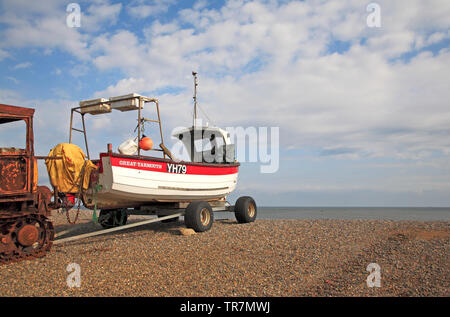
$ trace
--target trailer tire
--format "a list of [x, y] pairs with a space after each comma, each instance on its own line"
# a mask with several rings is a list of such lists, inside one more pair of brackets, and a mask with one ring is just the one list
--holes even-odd
[[197, 232], [204, 232], [209, 230], [212, 226], [214, 219], [214, 215], [210, 204], [204, 201], [198, 201], [196, 202], [191, 202], [186, 209], [185, 214], [185, 223], [186, 227], [191, 228]]
[[127, 221], [128, 215], [126, 211], [126, 209], [116, 209], [112, 210], [101, 210], [98, 219], [99, 224], [104, 228], [111, 228], [123, 225], [125, 225]]
[[249, 196], [242, 196], [236, 201], [234, 209], [235, 215], [236, 218], [239, 223], [247, 223], [254, 222], [256, 218], [257, 214], [257, 207], [255, 202], [253, 198]]

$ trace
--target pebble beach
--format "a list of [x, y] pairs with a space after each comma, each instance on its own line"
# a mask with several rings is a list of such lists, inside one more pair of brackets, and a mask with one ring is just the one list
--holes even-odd
[[[117, 232], [53, 246], [51, 251], [43, 258], [0, 266], [0, 296], [227, 296], [293, 297], [305, 296], [450, 296], [449, 256], [450, 252], [450, 221], [339, 220], [333, 219], [305, 220], [257, 219], [254, 223], [238, 224], [231, 213], [229, 219], [216, 220], [210, 232], [183, 235], [184, 224], [183, 219], [173, 223], [154, 223]], [[65, 215], [54, 212], [52, 216], [58, 239], [102, 229], [99, 225], [92, 222], [92, 211], [81, 211], [79, 222], [75, 225], [67, 224]], [[68, 287], [67, 280], [70, 273], [66, 267], [72, 263], [79, 264], [81, 287]], [[379, 265], [379, 286], [369, 287], [367, 281], [370, 273], [366, 268], [371, 262]], [[128, 223], [142, 220], [142, 216], [130, 216]]]

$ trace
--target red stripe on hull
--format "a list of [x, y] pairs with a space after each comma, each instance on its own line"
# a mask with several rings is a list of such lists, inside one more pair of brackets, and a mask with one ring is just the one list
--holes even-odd
[[160, 172], [166, 173], [170, 173], [194, 175], [225, 175], [234, 174], [238, 173], [238, 166], [226, 167], [203, 166], [186, 164], [182, 162], [178, 163], [170, 163], [162, 162], [154, 160], [143, 160], [128, 158], [110, 156], [112, 166], [121, 167], [140, 170]]

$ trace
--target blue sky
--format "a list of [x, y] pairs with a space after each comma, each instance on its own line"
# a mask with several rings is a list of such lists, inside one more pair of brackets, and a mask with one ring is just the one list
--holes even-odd
[[[446, 1], [375, 1], [380, 7], [381, 28], [370, 28], [367, 23], [369, 1], [198, 1], [140, 0], [123, 2], [110, 0], [77, 1], [81, 8], [81, 27], [69, 28], [66, 23], [68, 1], [50, 0], [36, 1], [0, 0], [0, 103], [36, 107], [35, 131], [37, 155], [45, 155], [55, 144], [68, 141], [69, 110], [81, 100], [119, 95], [134, 92], [159, 98], [166, 136], [176, 127], [190, 125], [192, 113], [192, 69], [199, 72], [199, 103], [213, 121], [220, 127], [280, 127], [280, 164], [277, 173], [261, 174], [260, 163], [242, 163], [237, 191], [230, 196], [232, 201], [239, 195], [252, 195], [260, 205], [309, 206], [450, 206], [450, 109], [449, 104], [450, 44], [450, 3]], [[103, 151], [110, 142], [116, 147], [133, 133], [135, 122], [134, 113], [118, 116], [89, 117], [90, 148], [92, 153]], [[40, 183], [48, 182], [44, 165], [40, 164]], [[150, 135], [157, 131], [148, 126]]]

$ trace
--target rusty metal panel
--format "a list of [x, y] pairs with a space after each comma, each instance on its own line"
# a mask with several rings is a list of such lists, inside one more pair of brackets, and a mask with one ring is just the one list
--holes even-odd
[[20, 156], [2, 156], [0, 159], [0, 194], [19, 194], [27, 191], [28, 187], [27, 162], [27, 158]]
[[29, 108], [19, 107], [10, 105], [0, 104], [0, 114], [5, 114], [13, 116], [23, 116], [32, 117], [35, 111], [35, 109]]
[[34, 153], [34, 148], [33, 144], [34, 140], [33, 131], [32, 117], [34, 113], [35, 109], [0, 104], [0, 123], [4, 123], [21, 120], [25, 121], [26, 127], [26, 149], [8, 148], [4, 148], [0, 149], [0, 195], [24, 195], [33, 191], [34, 183], [32, 171], [34, 167], [33, 157]]

